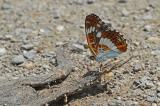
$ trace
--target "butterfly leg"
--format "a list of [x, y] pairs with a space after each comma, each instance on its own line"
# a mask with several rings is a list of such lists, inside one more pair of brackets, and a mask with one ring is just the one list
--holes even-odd
[[110, 72], [114, 69], [122, 67], [122, 66], [128, 62], [130, 61], [128, 60], [130, 60], [134, 57], [132, 56], [130, 57], [126, 60], [121, 63], [118, 63], [111, 67], [108, 71], [104, 71], [103, 74], [109, 72]]
[[102, 72], [103, 65], [101, 61], [100, 63], [100, 68], [99, 66], [100, 72]]

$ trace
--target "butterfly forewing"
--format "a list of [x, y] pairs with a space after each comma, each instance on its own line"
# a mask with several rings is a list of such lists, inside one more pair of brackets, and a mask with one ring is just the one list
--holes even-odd
[[97, 50], [98, 46], [98, 40], [96, 36], [98, 30], [99, 32], [100, 28], [100, 27], [102, 23], [102, 20], [97, 16], [93, 14], [89, 14], [91, 15], [86, 16], [85, 23], [85, 30], [88, 44], [90, 49], [94, 56], [96, 56], [98, 53], [98, 48]]

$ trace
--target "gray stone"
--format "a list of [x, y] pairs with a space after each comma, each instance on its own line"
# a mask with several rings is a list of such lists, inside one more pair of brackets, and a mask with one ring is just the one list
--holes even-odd
[[158, 93], [160, 93], [160, 87], [158, 87], [157, 90]]
[[142, 67], [143, 68], [141, 63], [136, 63], [133, 67], [133, 71], [136, 72], [140, 71], [141, 69], [142, 71]]
[[110, 101], [108, 104], [108, 106], [124, 106], [124, 104], [125, 106], [124, 101], [120, 100], [112, 100], [114, 101]]
[[150, 102], [157, 102], [158, 100], [159, 99], [155, 96], [147, 96], [147, 101]]
[[152, 88], [154, 85], [152, 81], [146, 81], [145, 86], [146, 84], [146, 88]]
[[55, 19], [56, 19], [60, 18], [61, 14], [60, 16], [60, 11], [56, 9], [55, 10], [53, 13], [54, 20]]
[[128, 1], [126, 0], [120, 0], [117, 2], [122, 3], [126, 3]]
[[160, 93], [157, 93], [157, 97], [160, 98]]
[[44, 64], [42, 67], [44, 67], [42, 68], [46, 70], [44, 71], [47, 71], [51, 69], [49, 65]]
[[72, 50], [76, 52], [83, 52], [85, 50], [84, 46], [77, 43], [74, 43], [72, 46]]
[[51, 58], [49, 57], [54, 58], [56, 57], [56, 53], [52, 51], [50, 52], [46, 52], [43, 54], [41, 55], [44, 57], [46, 57]]
[[56, 66], [57, 66], [57, 60], [54, 58], [53, 57], [50, 61], [50, 63]]
[[143, 77], [139, 80], [134, 81], [133, 86], [134, 84], [134, 88], [148, 89], [152, 88], [154, 85], [152, 81], [151, 81], [149, 77], [143, 76], [145, 77]]
[[129, 14], [129, 13], [126, 9], [125, 7], [122, 11], [122, 16], [123, 16], [127, 17]]
[[47, 36], [49, 36], [49, 32], [51, 31], [50, 28], [46, 27], [41, 29], [40, 29], [38, 33], [38, 35]]
[[65, 29], [64, 26], [60, 25], [59, 24], [56, 28], [56, 31], [57, 29], [60, 33], [61, 32]]
[[23, 53], [24, 57], [28, 59], [33, 59], [35, 57], [36, 53], [36, 51], [32, 50], [27, 52], [26, 51]]
[[151, 25], [145, 25], [144, 27], [144, 31], [148, 31], [146, 32], [151, 31], [152, 27]]
[[143, 94], [143, 90], [139, 89], [135, 89], [134, 91], [133, 89], [133, 94], [134, 96], [138, 96]]
[[130, 101], [126, 101], [125, 104], [125, 106], [139, 106], [139, 103], [138, 102], [129, 100]]
[[11, 62], [12, 64], [16, 64], [16, 65], [24, 63], [25, 59], [24, 59], [23, 55], [18, 55], [14, 57]]
[[14, 7], [11, 6], [13, 5], [11, 5], [8, 3], [4, 3], [1, 8], [3, 10], [8, 10]]
[[7, 51], [5, 48], [0, 48], [0, 56], [3, 56]]
[[160, 55], [160, 49], [155, 49], [157, 50], [152, 50], [151, 53], [153, 55]]
[[34, 45], [32, 44], [24, 44], [26, 45], [22, 45], [22, 49], [29, 50], [33, 49]]
[[56, 42], [56, 47], [63, 46], [67, 44], [66, 42]]
[[151, 10], [151, 6], [150, 8], [149, 6], [145, 8], [145, 12], [149, 12]]
[[96, 0], [87, 0], [87, 4], [93, 4], [95, 1]]
[[14, 40], [13, 35], [8, 34], [4, 35], [4, 38], [2, 39], [7, 40], [12, 40], [13, 41]]
[[149, 77], [144, 76], [144, 77], [141, 78], [140, 82], [142, 82], [142, 85], [147, 89], [149, 89], [154, 86], [153, 82], [151, 81]]
[[152, 106], [159, 106], [155, 103], [152, 103]]
[[74, 0], [74, 2], [72, 3], [79, 5], [83, 5], [85, 1], [86, 0]]
[[27, 35], [25, 34], [33, 32], [32, 31], [32, 29], [26, 28], [18, 28], [15, 30], [15, 34], [20, 36], [24, 39], [25, 39]]
[[153, 16], [149, 14], [147, 15], [145, 15], [142, 17], [144, 21], [145, 20], [153, 19]]
[[158, 100], [157, 96], [157, 92], [155, 91], [148, 91], [147, 94], [148, 94], [146, 99], [148, 100], [146, 101], [153, 102], [157, 102]]

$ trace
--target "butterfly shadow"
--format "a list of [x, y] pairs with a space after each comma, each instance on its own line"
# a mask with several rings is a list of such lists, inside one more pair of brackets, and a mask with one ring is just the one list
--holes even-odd
[[[48, 104], [48, 106], [63, 106], [70, 103], [72, 101], [76, 101], [76, 100], [84, 98], [88, 96], [94, 96], [104, 92], [109, 95], [112, 95], [112, 91], [109, 87], [108, 85], [110, 84], [111, 80], [107, 81], [108, 82], [101, 83], [99, 79], [100, 79], [101, 76], [107, 73], [109, 72], [107, 71], [112, 71], [114, 69], [122, 66], [130, 60], [131, 59], [130, 57], [127, 61], [121, 63], [121, 64], [114, 66], [116, 65], [114, 65], [106, 71], [107, 70], [101, 71], [103, 72], [95, 71], [89, 71], [85, 74], [83, 76], [81, 81], [77, 82], [76, 81], [76, 85], [78, 84], [80, 87], [79, 88], [72, 91], [67, 92], [61, 95], [55, 100], [50, 101], [46, 104]], [[108, 64], [104, 65], [106, 66], [110, 65]]]
[[76, 101], [77, 99], [81, 99], [86, 97], [89, 96], [94, 96], [101, 93], [106, 92], [109, 96], [111, 93], [112, 95], [111, 90], [107, 90], [107, 85], [108, 85], [107, 83], [103, 85], [102, 85], [99, 83], [94, 81], [92, 84], [89, 84], [85, 86], [80, 90], [73, 92], [66, 93], [66, 94], [61, 96], [58, 98], [56, 99], [58, 100], [48, 102], [48, 104], [47, 102], [48, 106], [63, 106], [67, 104], [72, 101]]

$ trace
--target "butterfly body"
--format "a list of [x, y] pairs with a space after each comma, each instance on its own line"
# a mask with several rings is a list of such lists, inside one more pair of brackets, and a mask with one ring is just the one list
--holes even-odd
[[120, 54], [126, 51], [127, 49], [127, 45], [126, 41], [120, 33], [115, 31], [116, 30], [111, 30], [111, 26], [104, 23], [98, 16], [94, 14], [89, 14], [91, 15], [86, 16], [85, 25], [86, 38], [87, 38], [88, 45], [91, 51], [95, 58], [95, 60], [99, 62], [104, 61], [107, 59], [116, 57]]

